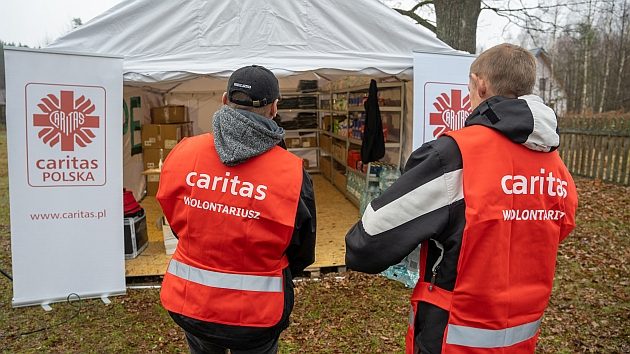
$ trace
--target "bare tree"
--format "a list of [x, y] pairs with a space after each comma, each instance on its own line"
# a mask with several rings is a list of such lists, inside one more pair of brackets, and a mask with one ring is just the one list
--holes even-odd
[[[436, 33], [437, 37], [454, 48], [472, 53], [476, 52], [476, 37], [478, 17], [481, 11], [491, 11], [502, 17], [506, 18], [511, 23], [533, 33], [538, 32], [548, 32], [558, 26], [558, 22], [548, 18], [547, 14], [558, 8], [570, 9], [585, 3], [587, 0], [548, 1], [538, 0], [534, 3], [530, 0], [525, 3], [526, 0], [461, 0], [456, 2], [445, 0], [425, 0], [416, 2], [414, 6], [409, 9], [393, 8], [398, 12], [413, 19], [419, 24]], [[435, 9], [435, 20], [425, 15], [427, 8]]]
[[615, 98], [615, 102], [618, 108], [623, 106], [621, 92], [621, 85], [626, 59], [626, 51], [627, 47], [625, 41], [627, 41], [628, 24], [629, 11], [628, 2], [629, 1], [625, 0], [622, 5], [621, 18], [621, 26], [619, 40], [619, 65], [617, 75], [617, 82]]
[[607, 49], [603, 51], [605, 58], [605, 64], [600, 102], [597, 110], [599, 113], [603, 112], [608, 86], [610, 71], [610, 61], [612, 56], [613, 56], [608, 45], [610, 40], [610, 36], [612, 31], [612, 27], [613, 15], [615, 7], [615, 2], [610, 2], [610, 10], [608, 14], [607, 24], [604, 41]]

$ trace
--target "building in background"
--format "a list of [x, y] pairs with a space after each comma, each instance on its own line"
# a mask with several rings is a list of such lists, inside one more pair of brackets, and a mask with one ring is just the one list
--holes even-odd
[[565, 91], [553, 74], [553, 67], [550, 55], [542, 48], [537, 48], [529, 50], [535, 56], [537, 64], [537, 77], [533, 92], [536, 95], [540, 96], [547, 105], [553, 108], [558, 116], [563, 116], [566, 112], [567, 104]]

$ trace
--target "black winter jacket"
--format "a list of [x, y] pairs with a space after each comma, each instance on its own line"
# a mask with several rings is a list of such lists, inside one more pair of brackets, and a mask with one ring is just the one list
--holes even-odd
[[[372, 201], [366, 209], [361, 221], [352, 227], [346, 237], [346, 263], [349, 268], [368, 273], [378, 273], [399, 262], [425, 240], [432, 239], [444, 246], [444, 253], [435, 282], [437, 286], [450, 291], [454, 288], [457, 277], [457, 265], [465, 222], [465, 200], [455, 195], [463, 195], [454, 192], [463, 188], [461, 179], [450, 178], [454, 172], [463, 168], [461, 153], [455, 141], [446, 135], [435, 140], [424, 144], [411, 154], [400, 178], [378, 198]], [[552, 109], [544, 105], [538, 96], [529, 95], [516, 99], [495, 96], [485, 101], [474, 110], [466, 121], [466, 126], [482, 125], [498, 131], [516, 143], [537, 151], [549, 152], [557, 148], [559, 141], [556, 117]], [[415, 342], [421, 353], [440, 353], [443, 335], [448, 318], [448, 312], [430, 304], [421, 302], [415, 320]], [[429, 242], [427, 263], [419, 266], [429, 270], [435, 264], [441, 253], [435, 242]], [[432, 274], [427, 270], [424, 281], [430, 282]]]

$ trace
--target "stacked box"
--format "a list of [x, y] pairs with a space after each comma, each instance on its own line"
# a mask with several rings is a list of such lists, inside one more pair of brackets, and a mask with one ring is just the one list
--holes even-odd
[[161, 167], [161, 163], [163, 163], [166, 158], [166, 156], [170, 153], [171, 149], [155, 148], [144, 148], [143, 151], [143, 155], [144, 169], [146, 170], [153, 169], [157, 169]]
[[320, 170], [323, 175], [327, 178], [330, 179], [332, 178], [331, 173], [332, 166], [329, 157], [320, 157], [319, 163], [320, 165]]
[[326, 153], [330, 154], [332, 149], [332, 138], [329, 136], [321, 134], [319, 139], [321, 140], [319, 141], [321, 150], [325, 152]]
[[144, 124], [141, 132], [142, 140], [142, 144], [143, 148], [154, 148], [171, 149], [182, 139], [182, 124]]
[[339, 161], [345, 161], [346, 159], [346, 155], [345, 148], [346, 150], [345, 144], [340, 143], [336, 142], [332, 142], [332, 154], [335, 159]]
[[333, 181], [334, 185], [341, 189], [345, 191], [346, 189], [346, 177], [344, 172], [342, 171], [334, 170], [333, 175]]
[[155, 107], [151, 108], [151, 120], [153, 124], [169, 124], [184, 123], [189, 121], [188, 113], [186, 107], [182, 105], [167, 105], [169, 106]]
[[155, 196], [157, 193], [159, 185], [159, 181], [160, 175], [159, 173], [150, 173], [152, 174], [147, 174], [146, 193], [147, 196]]

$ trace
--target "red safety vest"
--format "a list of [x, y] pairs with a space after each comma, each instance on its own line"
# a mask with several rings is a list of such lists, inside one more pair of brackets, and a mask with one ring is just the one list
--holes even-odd
[[211, 133], [185, 139], [169, 154], [163, 166], [157, 198], [168, 221], [179, 237], [178, 244], [162, 283], [161, 302], [167, 310], [203, 321], [239, 326], [270, 327], [279, 323], [284, 307], [284, 288], [283, 269], [289, 265], [285, 252], [291, 240], [302, 183], [302, 161], [279, 146], [233, 167], [222, 164], [217, 154]]
[[463, 166], [463, 194], [466, 206], [465, 213], [466, 220], [457, 268], [457, 277], [453, 291], [447, 291], [424, 281], [427, 256], [428, 242], [422, 244], [420, 260], [421, 269], [419, 281], [411, 297], [412, 311], [407, 338], [407, 353], [413, 353], [414, 337], [413, 324], [420, 301], [430, 303], [449, 312], [449, 317], [442, 341], [442, 353], [534, 353], [540, 324], [552, 290], [558, 245], [574, 228], [577, 193], [572, 177], [556, 152], [540, 153], [514, 143], [498, 132], [482, 126], [471, 126], [448, 134], [456, 141], [462, 154]]

